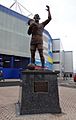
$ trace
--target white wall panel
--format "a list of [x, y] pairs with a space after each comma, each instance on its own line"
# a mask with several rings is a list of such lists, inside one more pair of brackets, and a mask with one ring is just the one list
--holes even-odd
[[64, 69], [65, 67], [65, 72], [73, 72], [73, 52], [71, 51], [66, 51], [64, 52], [65, 58], [65, 66]]
[[53, 64], [53, 70], [56, 71], [60, 71], [60, 64]]
[[53, 51], [61, 50], [60, 49], [60, 39], [53, 39]]
[[59, 61], [60, 63], [60, 53], [53, 53], [53, 60], [54, 62]]
[[28, 27], [26, 23], [27, 22], [20, 19], [18, 19], [18, 18], [11, 15], [9, 15], [6, 13], [0, 11], [0, 53], [4, 54], [15, 55], [20, 56], [24, 56], [29, 57], [30, 55], [30, 47], [29, 49], [30, 45], [29, 47], [30, 41], [30, 37], [27, 33]]

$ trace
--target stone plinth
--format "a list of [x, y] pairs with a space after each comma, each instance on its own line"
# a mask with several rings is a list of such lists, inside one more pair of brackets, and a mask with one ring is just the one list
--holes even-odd
[[20, 106], [20, 113], [21, 115], [28, 114], [33, 114], [48, 113], [61, 113], [61, 110], [59, 102], [58, 84], [57, 81], [57, 74], [56, 72], [52, 72], [47, 70], [24, 70], [26, 71], [22, 71], [21, 81], [22, 81], [20, 92], [20, 100], [19, 98]]

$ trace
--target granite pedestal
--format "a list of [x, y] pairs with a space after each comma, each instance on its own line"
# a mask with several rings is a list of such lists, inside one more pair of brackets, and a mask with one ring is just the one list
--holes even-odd
[[20, 114], [22, 115], [29, 114], [33, 114], [48, 113], [54, 113], [52, 114], [57, 113], [55, 114], [60, 113], [61, 113], [61, 110], [59, 102], [58, 84], [57, 81], [57, 74], [56, 72], [52, 72], [48, 70], [24, 70], [26, 71], [22, 71], [21, 80], [22, 83], [20, 87], [21, 88], [20, 91], [20, 96], [19, 100], [20, 108]]

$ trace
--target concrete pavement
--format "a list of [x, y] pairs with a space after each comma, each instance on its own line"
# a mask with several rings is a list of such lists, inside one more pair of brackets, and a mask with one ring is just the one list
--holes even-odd
[[[1, 80], [0, 83], [0, 87], [4, 87], [7, 86], [5, 87], [12, 86], [19, 86], [20, 84], [20, 79], [5, 79], [5, 81]], [[68, 78], [67, 80], [59, 79], [58, 80], [58, 84], [59, 86], [63, 86], [67, 87], [76, 88], [76, 84], [73, 79], [74, 78]]]
[[58, 85], [67, 87], [76, 88], [76, 82], [74, 82], [73, 78], [68, 78], [67, 80], [61, 79], [63, 80], [58, 80]]
[[16, 112], [16, 103], [18, 102], [19, 98], [19, 86], [11, 86], [9, 87], [0, 87], [0, 120], [76, 120], [76, 89], [74, 88], [60, 86], [58, 87], [59, 89], [60, 107], [61, 105], [62, 113], [60, 114], [42, 114], [26, 115], [17, 115]]

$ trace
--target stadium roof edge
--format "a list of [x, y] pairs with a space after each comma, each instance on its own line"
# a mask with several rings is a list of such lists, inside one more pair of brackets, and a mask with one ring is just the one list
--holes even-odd
[[[17, 18], [27, 22], [29, 19], [29, 18], [25, 16], [20, 14], [21, 13], [17, 13], [17, 12], [10, 9], [0, 4], [0, 11], [4, 12]], [[44, 33], [46, 33], [50, 38], [52, 41], [52, 38], [50, 34], [47, 30], [44, 29]]]
[[4, 12], [8, 14], [18, 18], [24, 21], [27, 21], [29, 18], [23, 15], [21, 15], [21, 14], [14, 11], [0, 4], [0, 11]]

